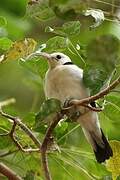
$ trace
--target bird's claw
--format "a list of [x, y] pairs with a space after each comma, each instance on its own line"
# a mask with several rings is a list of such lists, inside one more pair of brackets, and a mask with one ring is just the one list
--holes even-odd
[[70, 99], [66, 99], [63, 105], [63, 108], [66, 108], [72, 105], [70, 103], [72, 102], [70, 101], [74, 99], [72, 98], [68, 98]]

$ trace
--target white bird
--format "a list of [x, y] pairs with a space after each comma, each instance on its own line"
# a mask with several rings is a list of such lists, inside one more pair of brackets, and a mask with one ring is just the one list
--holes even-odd
[[[55, 98], [61, 101], [62, 105], [63, 104], [67, 101], [65, 100], [76, 99], [81, 99], [85, 98], [89, 96], [89, 92], [87, 88], [86, 89], [83, 83], [83, 70], [77, 66], [73, 64], [71, 60], [68, 56], [64, 54], [59, 52], [50, 54], [42, 52], [41, 55], [42, 56], [48, 60], [49, 68], [45, 76], [45, 84], [44, 88], [45, 90], [45, 94], [47, 98]], [[105, 160], [111, 158], [109, 157], [114, 155], [111, 148], [109, 144], [100, 127], [97, 112], [92, 111], [87, 109], [87, 108], [79, 106], [76, 111], [80, 113], [78, 113], [76, 121], [79, 122], [88, 141], [91, 145], [95, 154], [96, 160], [100, 163], [105, 161]], [[95, 107], [95, 102], [94, 102], [90, 105]]]

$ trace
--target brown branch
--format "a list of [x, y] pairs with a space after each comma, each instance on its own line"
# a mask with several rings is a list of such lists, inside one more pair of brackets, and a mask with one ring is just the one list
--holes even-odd
[[4, 164], [2, 163], [0, 163], [0, 173], [7, 177], [9, 178], [7, 179], [14, 180], [21, 180], [23, 179], [19, 176], [12, 170]]
[[28, 3], [28, 5], [31, 5], [39, 3], [39, 0], [30, 0]]
[[[40, 149], [41, 145], [40, 141], [39, 141], [28, 127], [23, 123], [22, 123], [20, 119], [16, 117], [14, 117], [5, 113], [1, 110], [0, 111], [0, 115], [6, 118], [11, 120], [23, 130], [32, 140], [36, 146]], [[13, 129], [15, 128], [14, 126]]]
[[17, 124], [15, 123], [17, 122], [13, 122], [13, 125], [11, 130], [9, 134], [9, 135], [15, 144], [18, 148], [20, 150], [23, 152], [27, 152], [31, 153], [32, 152], [37, 152], [41, 150], [39, 149], [34, 149], [30, 148], [28, 149], [24, 149], [24, 147], [22, 147], [22, 146], [18, 141], [15, 136], [15, 129]]
[[47, 152], [48, 144], [49, 144], [51, 139], [52, 133], [54, 129], [60, 120], [62, 119], [63, 115], [61, 112], [59, 114], [58, 112], [55, 118], [54, 118], [51, 124], [47, 130], [45, 137], [41, 146], [41, 152], [42, 164], [45, 177], [46, 180], [51, 180], [52, 178], [51, 179], [51, 174], [50, 174], [48, 165]]
[[[0, 134], [0, 136], [10, 136], [10, 137], [15, 144], [18, 148], [17, 151], [20, 150], [23, 152], [28, 153], [36, 152], [40, 152], [40, 149], [38, 148], [35, 149], [31, 148], [26, 149], [20, 144], [16, 138], [15, 133], [15, 128], [17, 124], [14, 122], [12, 128], [10, 132], [2, 134]], [[9, 152], [5, 153], [5, 154], [9, 155]], [[0, 155], [0, 157], [3, 157], [3, 155]]]
[[81, 105], [87, 108], [92, 111], [99, 112], [103, 111], [104, 108], [94, 107], [93, 107], [89, 105], [83, 104]]
[[112, 91], [110, 90], [112, 90], [117, 86], [120, 84], [120, 75], [117, 79], [106, 88], [100, 92], [95, 95], [91, 96], [87, 98], [85, 98], [81, 100], [71, 100], [70, 105], [77, 105], [75, 106], [79, 105], [82, 105], [89, 104], [94, 101], [104, 97], [106, 95]]

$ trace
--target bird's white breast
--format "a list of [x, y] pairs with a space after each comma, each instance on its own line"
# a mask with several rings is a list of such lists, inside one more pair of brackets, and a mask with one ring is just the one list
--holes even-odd
[[45, 93], [46, 97], [51, 98], [55, 98], [59, 99], [62, 103], [64, 103], [66, 99], [72, 98], [76, 99], [80, 99], [84, 98], [88, 96], [87, 90], [84, 87], [82, 82], [83, 76], [83, 70], [78, 67], [75, 65], [60, 65], [53, 69], [49, 69], [46, 74], [45, 79]]

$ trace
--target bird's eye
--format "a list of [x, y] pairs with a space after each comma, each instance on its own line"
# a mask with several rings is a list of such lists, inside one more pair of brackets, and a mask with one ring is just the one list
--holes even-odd
[[57, 59], [61, 59], [61, 56], [59, 55], [56, 56]]

